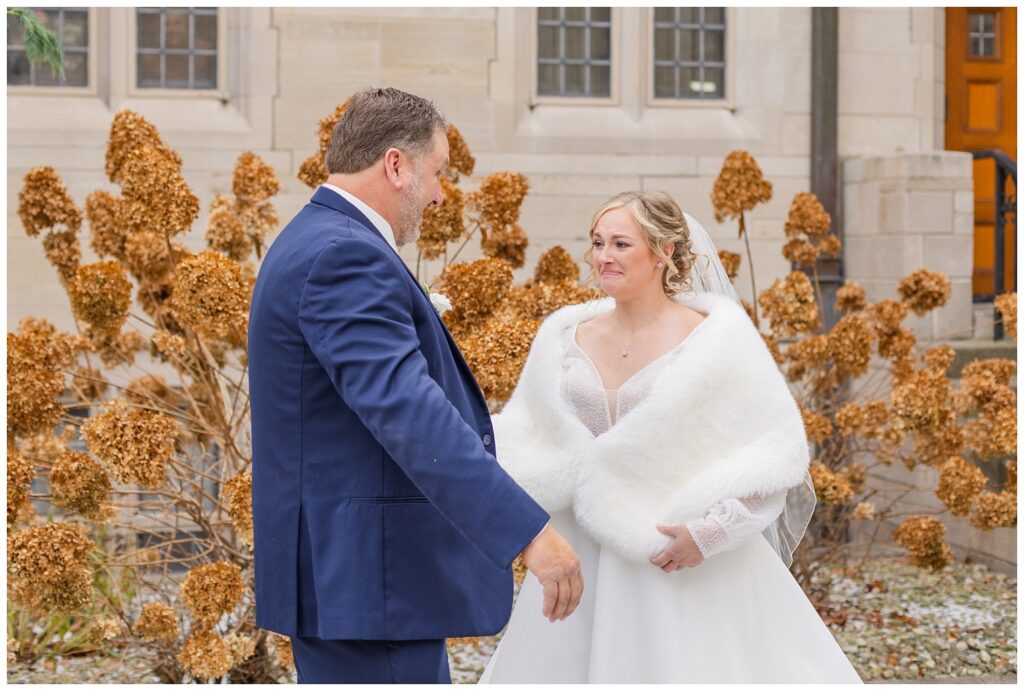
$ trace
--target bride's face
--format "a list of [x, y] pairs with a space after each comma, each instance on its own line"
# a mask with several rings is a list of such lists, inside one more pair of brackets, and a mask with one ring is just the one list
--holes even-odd
[[602, 289], [613, 297], [621, 298], [651, 290], [653, 285], [660, 287], [663, 269], [657, 266], [659, 258], [649, 247], [643, 232], [626, 208], [616, 208], [601, 216], [592, 233], [592, 263]]

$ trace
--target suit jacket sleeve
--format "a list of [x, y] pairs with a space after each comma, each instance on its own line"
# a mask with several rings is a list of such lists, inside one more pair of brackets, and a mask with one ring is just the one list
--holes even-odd
[[299, 301], [299, 325], [312, 351], [326, 371], [338, 393], [395, 462], [454, 527], [501, 569], [507, 567], [544, 526], [549, 516], [501, 468], [429, 373], [414, 326], [410, 282], [398, 272], [383, 248], [357, 237], [342, 237], [331, 242], [314, 261]]

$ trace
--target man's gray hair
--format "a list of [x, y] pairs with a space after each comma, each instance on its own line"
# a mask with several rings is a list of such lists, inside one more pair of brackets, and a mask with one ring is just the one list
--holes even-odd
[[367, 88], [353, 95], [345, 112], [334, 129], [324, 163], [329, 173], [355, 173], [364, 170], [379, 160], [389, 148], [394, 147], [414, 157], [418, 156], [430, 150], [436, 129], [447, 132], [448, 120], [430, 100], [392, 88]]

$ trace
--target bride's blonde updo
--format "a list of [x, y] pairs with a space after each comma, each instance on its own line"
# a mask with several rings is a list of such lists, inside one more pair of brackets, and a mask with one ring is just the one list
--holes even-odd
[[[670, 195], [662, 191], [630, 191], [616, 194], [605, 202], [594, 215], [590, 224], [589, 237], [593, 237], [594, 230], [601, 217], [607, 212], [620, 208], [626, 209], [641, 229], [650, 249], [666, 265], [662, 277], [662, 287], [667, 295], [673, 296], [687, 289], [695, 259], [692, 249], [689, 229], [682, 211]], [[585, 261], [591, 268], [590, 281], [596, 280], [592, 262], [593, 245], [591, 244], [584, 256]], [[665, 253], [663, 247], [670, 242], [674, 246], [671, 258]]]

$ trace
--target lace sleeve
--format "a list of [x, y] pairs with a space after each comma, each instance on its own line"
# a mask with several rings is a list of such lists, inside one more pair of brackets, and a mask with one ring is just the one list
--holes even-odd
[[765, 496], [755, 494], [744, 498], [723, 500], [713, 505], [703, 517], [690, 521], [686, 525], [697, 546], [705, 558], [735, 548], [747, 538], [764, 530], [782, 511], [787, 491], [783, 491]]

